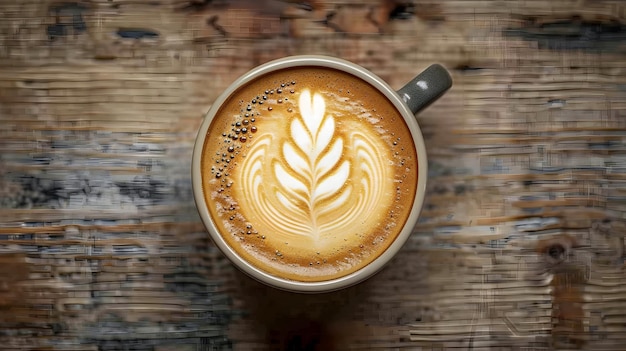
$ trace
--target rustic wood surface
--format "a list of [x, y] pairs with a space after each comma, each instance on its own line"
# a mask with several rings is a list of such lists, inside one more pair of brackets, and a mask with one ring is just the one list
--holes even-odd
[[[623, 1], [546, 0], [532, 1], [312, 0], [308, 1], [248, 0], [102, 0], [82, 1], [0, 0], [0, 349], [59, 350], [431, 350], [454, 349], [497, 350], [626, 350], [626, 276], [624, 268], [626, 217], [626, 5]], [[277, 291], [258, 284], [234, 269], [209, 241], [193, 205], [189, 173], [192, 143], [202, 118], [216, 96], [240, 74], [268, 60], [294, 54], [325, 54], [345, 58], [372, 70], [397, 88], [432, 62], [440, 62], [451, 71], [455, 84], [451, 91], [419, 116], [430, 158], [428, 194], [421, 220], [403, 251], [382, 272], [361, 285], [331, 294], [303, 296]]]

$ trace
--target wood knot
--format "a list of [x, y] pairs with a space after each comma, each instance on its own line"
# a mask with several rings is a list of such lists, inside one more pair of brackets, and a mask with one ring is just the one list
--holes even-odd
[[117, 36], [124, 39], [155, 39], [159, 37], [159, 33], [153, 30], [140, 28], [119, 28], [116, 32]]
[[551, 264], [558, 264], [565, 261], [569, 255], [572, 249], [578, 245], [576, 239], [570, 235], [565, 234], [549, 238], [542, 239], [538, 241], [535, 247], [536, 252], [544, 256], [547, 262]]
[[567, 252], [566, 253], [566, 248], [562, 245], [558, 243], [555, 243], [547, 248], [546, 253], [550, 258], [554, 260], [559, 262], [564, 260]]

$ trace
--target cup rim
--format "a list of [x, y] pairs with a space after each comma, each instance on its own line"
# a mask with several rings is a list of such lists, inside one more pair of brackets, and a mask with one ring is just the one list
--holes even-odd
[[[195, 141], [192, 159], [192, 186], [195, 203], [203, 223], [214, 243], [236, 267], [251, 277], [265, 284], [287, 291], [306, 293], [328, 292], [345, 288], [363, 281], [381, 270], [398, 252], [409, 238], [418, 220], [422, 207], [426, 191], [427, 169], [428, 162], [423, 137], [415, 116], [408, 108], [397, 93], [382, 79], [365, 68], [345, 60], [329, 56], [315, 55], [297, 55], [274, 60], [256, 67], [239, 77], [216, 99], [204, 117]], [[347, 275], [326, 281], [308, 282], [289, 280], [272, 275], [254, 266], [236, 253], [221, 236], [209, 212], [204, 196], [201, 169], [202, 153], [209, 128], [220, 107], [238, 88], [260, 76], [277, 70], [301, 66], [315, 66], [336, 69], [358, 77], [374, 87], [387, 97], [400, 113], [411, 133], [418, 160], [418, 179], [413, 204], [402, 230], [384, 252], [364, 267]]]

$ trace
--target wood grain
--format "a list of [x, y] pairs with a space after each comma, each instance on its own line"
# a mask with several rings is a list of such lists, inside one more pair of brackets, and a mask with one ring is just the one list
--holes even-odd
[[[624, 261], [626, 154], [626, 4], [620, 1], [429, 1], [369, 0], [360, 2], [336, 0], [295, 1], [113, 0], [72, 1], [5, 0], [0, 3], [0, 341], [5, 349], [105, 350], [278, 350], [419, 349], [534, 350], [562, 349], [623, 350], [626, 309]], [[397, 88], [433, 61], [449, 68], [456, 85], [440, 100], [417, 117], [426, 139], [430, 166], [427, 200], [418, 226], [404, 249], [382, 272], [361, 285], [331, 294], [304, 296], [277, 291], [258, 284], [234, 269], [209, 241], [194, 209], [189, 173], [192, 144], [201, 119], [219, 93], [241, 74], [268, 60], [294, 54], [328, 54], [365, 66]]]

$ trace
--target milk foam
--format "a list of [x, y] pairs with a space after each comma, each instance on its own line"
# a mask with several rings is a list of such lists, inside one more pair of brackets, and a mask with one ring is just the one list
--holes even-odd
[[362, 122], [348, 116], [334, 117], [332, 112], [342, 115], [346, 106], [329, 106], [322, 95], [306, 89], [301, 92], [297, 104], [297, 111], [288, 115], [275, 109], [274, 116], [261, 126], [240, 166], [235, 168], [234, 180], [239, 185], [235, 190], [242, 214], [252, 223], [258, 232], [271, 233], [266, 240], [277, 243], [288, 243], [291, 250], [305, 250], [338, 247], [348, 241], [359, 240], [358, 236], [377, 226], [386, 213], [376, 215], [377, 209], [387, 209], [393, 200], [394, 183], [393, 166], [388, 160], [385, 144], [374, 128], [363, 128]]

